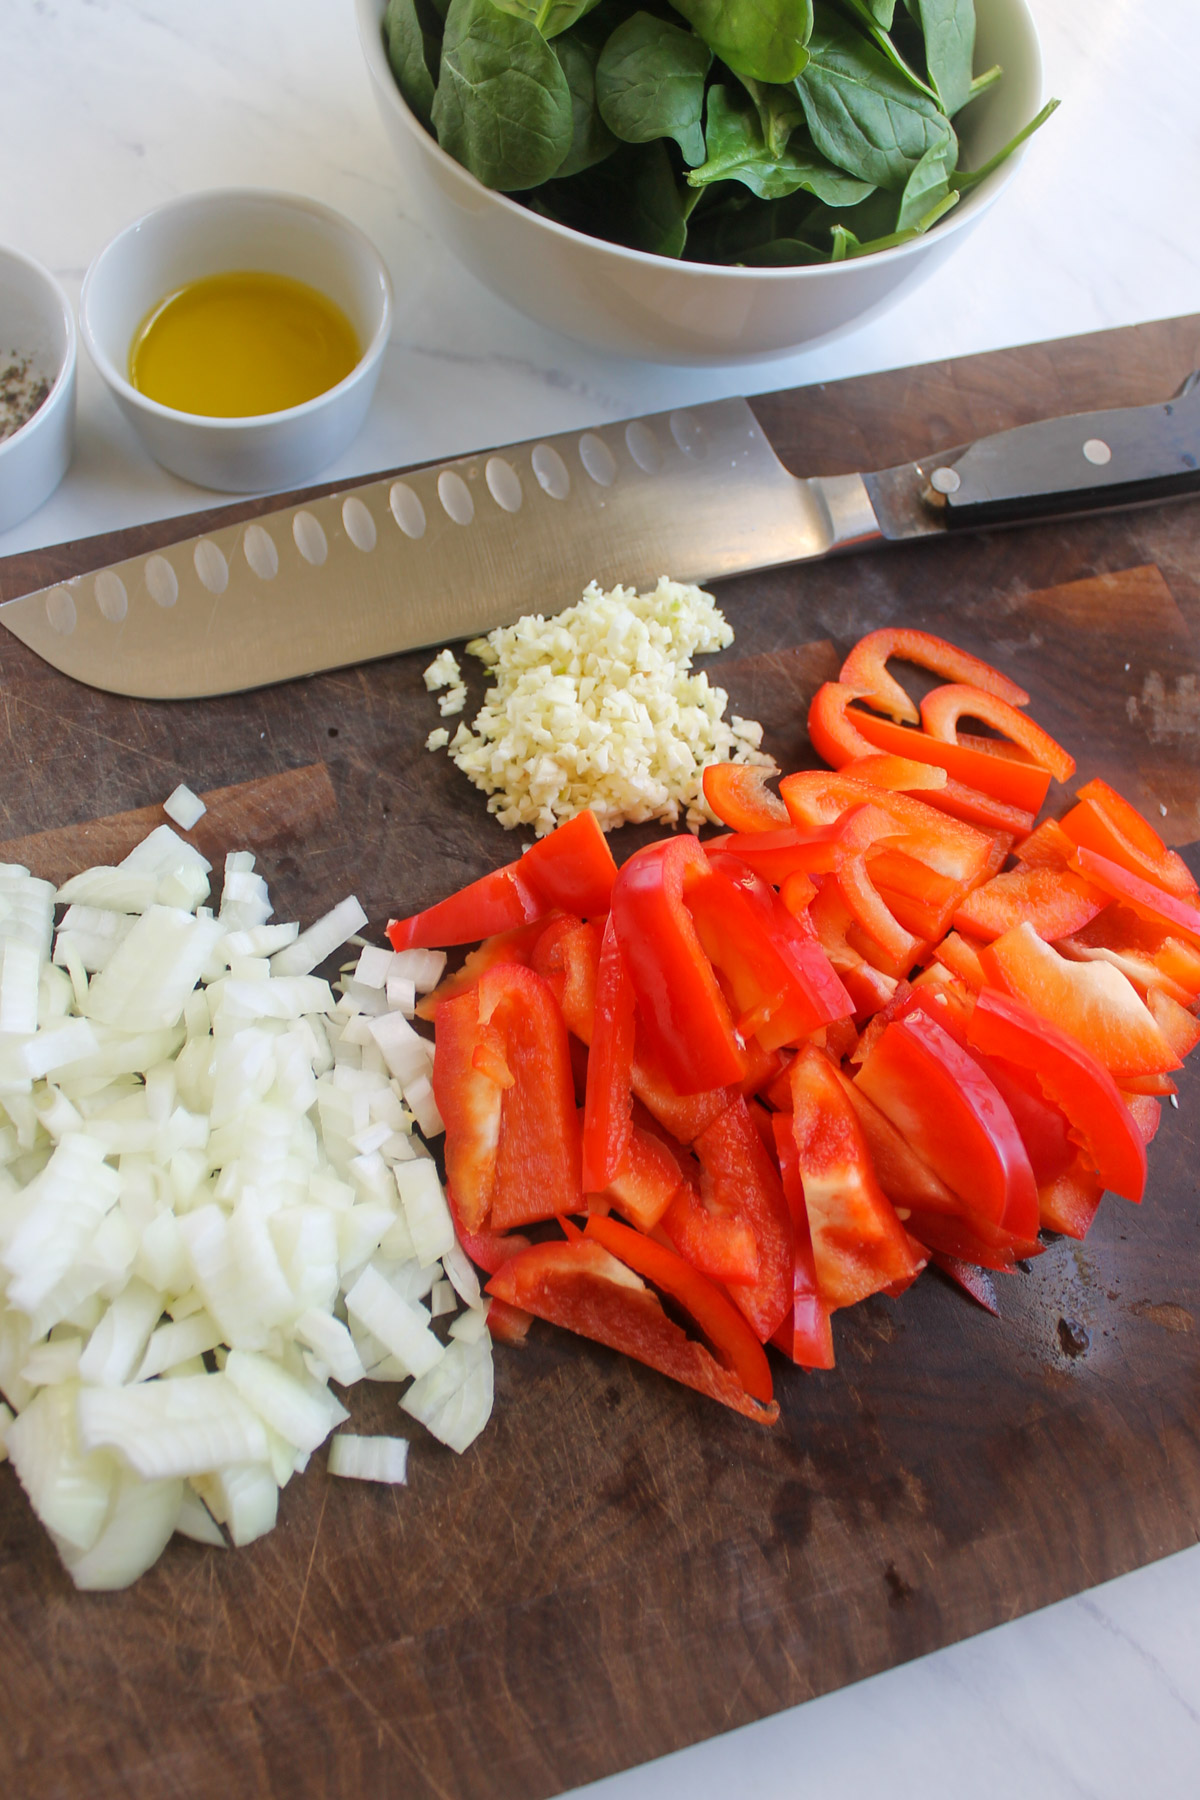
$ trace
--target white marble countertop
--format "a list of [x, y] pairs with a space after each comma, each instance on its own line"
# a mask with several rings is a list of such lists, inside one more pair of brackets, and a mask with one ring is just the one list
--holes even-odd
[[[397, 295], [396, 324], [379, 393], [362, 437], [327, 473], [330, 480], [720, 395], [810, 383], [1200, 310], [1200, 115], [1193, 72], [1200, 64], [1200, 4], [1180, 0], [1035, 0], [1049, 89], [1065, 102], [1033, 146], [1017, 183], [940, 272], [934, 301], [918, 287], [882, 317], [830, 343], [750, 368], [669, 369], [597, 356], [528, 322], [463, 274], [411, 213], [373, 105], [348, 0], [203, 0], [4, 0], [0, 22], [5, 101], [0, 109], [0, 239], [42, 260], [76, 300], [86, 265], [115, 230], [177, 193], [225, 185], [273, 186], [307, 193], [347, 213], [374, 239], [391, 267]], [[884, 1782], [896, 1800], [940, 1794], [1112, 1797], [1192, 1800], [1200, 1790], [1200, 1548], [907, 1666], [587, 1790], [603, 1800], [660, 1800], [686, 1789], [693, 1798], [874, 1795]], [[0, 541], [0, 555], [211, 504], [212, 498], [149, 463], [81, 351], [77, 458], [57, 496]]]

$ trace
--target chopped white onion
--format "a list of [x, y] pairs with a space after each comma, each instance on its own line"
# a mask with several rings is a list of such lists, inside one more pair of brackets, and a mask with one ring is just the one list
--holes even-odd
[[163, 811], [184, 831], [190, 831], [207, 810], [205, 803], [185, 784], [180, 783], [163, 803]]
[[328, 1472], [334, 1476], [399, 1485], [407, 1483], [408, 1440], [386, 1436], [361, 1437], [348, 1433], [339, 1433], [329, 1441]]
[[297, 937], [294, 942], [273, 957], [273, 970], [276, 975], [306, 975], [331, 955], [367, 923], [367, 915], [356, 898], [352, 896], [344, 900]]

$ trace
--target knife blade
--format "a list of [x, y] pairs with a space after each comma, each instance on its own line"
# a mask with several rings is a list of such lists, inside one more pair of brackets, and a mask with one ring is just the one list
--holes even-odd
[[887, 470], [834, 477], [795, 477], [781, 464], [747, 402], [729, 399], [478, 453], [286, 506], [0, 604], [0, 623], [54, 667], [81, 682], [124, 695], [165, 700], [227, 694], [485, 632], [529, 612], [559, 612], [594, 578], [603, 586], [652, 583], [661, 574], [696, 582], [950, 532], [1147, 504], [1200, 491], [1200, 377], [1197, 370], [1168, 403], [1051, 418]]

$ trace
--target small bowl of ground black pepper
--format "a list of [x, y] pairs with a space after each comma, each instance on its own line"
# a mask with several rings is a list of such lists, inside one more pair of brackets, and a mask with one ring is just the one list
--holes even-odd
[[76, 333], [71, 306], [59, 285], [41, 265], [14, 249], [0, 246], [0, 534], [9, 530], [43, 504], [59, 485], [71, 460], [74, 445]]

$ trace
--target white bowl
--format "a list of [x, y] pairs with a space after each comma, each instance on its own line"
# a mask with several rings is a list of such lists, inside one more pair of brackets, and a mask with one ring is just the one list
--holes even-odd
[[[392, 290], [387, 268], [365, 234], [333, 210], [303, 197], [254, 189], [226, 189], [186, 196], [162, 205], [123, 230], [96, 256], [83, 283], [79, 331], [98, 370], [152, 457], [173, 472], [204, 487], [247, 493], [295, 486], [311, 478], [345, 449], [359, 431], [374, 393], [391, 326]], [[280, 274], [309, 284], [338, 305], [348, 317], [364, 349], [356, 367], [338, 384], [304, 404], [268, 414], [223, 419], [182, 412], [148, 398], [128, 382], [130, 349], [139, 326], [160, 301], [186, 284], [211, 275], [240, 270]]]
[[29, 369], [50, 384], [50, 391], [36, 412], [15, 433], [0, 442], [0, 533], [9, 530], [44, 503], [59, 485], [70, 462], [74, 445], [76, 360], [76, 331], [71, 307], [59, 284], [41, 265], [16, 250], [0, 247], [0, 371], [7, 367], [12, 355], [28, 360]]
[[[406, 200], [410, 189], [432, 230], [479, 280], [530, 317], [598, 350], [652, 360], [696, 364], [762, 359], [843, 332], [891, 303], [903, 289], [933, 272], [1013, 178], [1021, 156], [1019, 151], [975, 189], [928, 235], [903, 246], [834, 265], [787, 268], [734, 268], [675, 261], [600, 241], [541, 217], [509, 198], [486, 188], [444, 152], [410, 112], [392, 76], [380, 30], [387, 0], [356, 0], [360, 37], [383, 121], [400, 160]], [[1041, 105], [1042, 71], [1038, 38], [1026, 0], [977, 0], [977, 69], [1003, 64], [1005, 79], [964, 110], [958, 123], [968, 166], [979, 167], [1034, 116]]]

